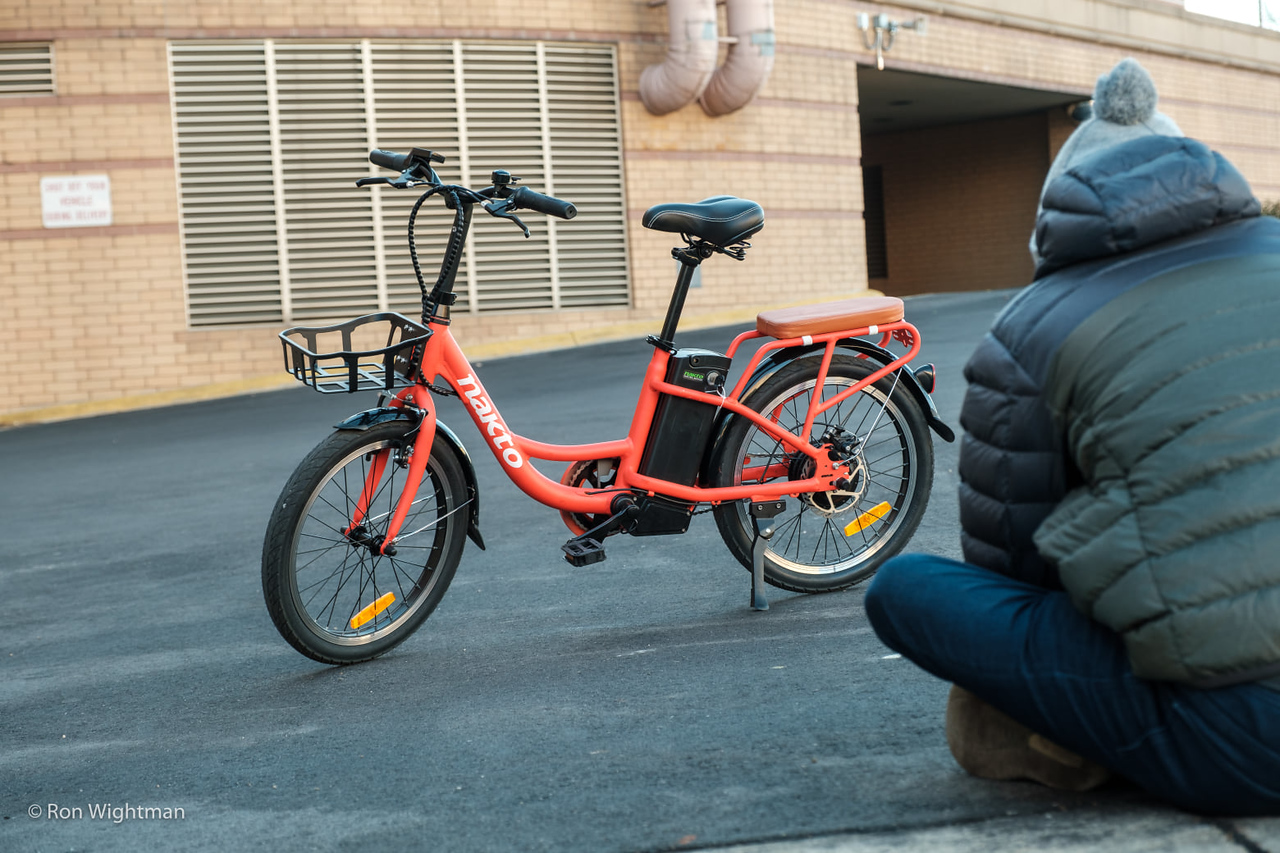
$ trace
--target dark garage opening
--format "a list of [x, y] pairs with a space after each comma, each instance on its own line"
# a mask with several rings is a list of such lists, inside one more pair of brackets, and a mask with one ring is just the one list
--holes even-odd
[[893, 295], [1014, 287], [1029, 282], [1033, 271], [1028, 246], [1041, 187], [1052, 156], [1077, 124], [1067, 113], [1088, 94], [1037, 90], [908, 72], [860, 67], [858, 77], [869, 286]]

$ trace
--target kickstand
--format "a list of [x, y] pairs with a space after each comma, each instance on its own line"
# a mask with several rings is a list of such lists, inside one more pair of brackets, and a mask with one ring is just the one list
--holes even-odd
[[768, 611], [769, 606], [764, 589], [764, 560], [769, 541], [774, 533], [774, 526], [768, 522], [762, 530], [759, 519], [771, 519], [785, 510], [785, 500], [751, 500], [750, 511], [754, 533], [752, 548], [753, 565], [750, 606], [754, 611]]

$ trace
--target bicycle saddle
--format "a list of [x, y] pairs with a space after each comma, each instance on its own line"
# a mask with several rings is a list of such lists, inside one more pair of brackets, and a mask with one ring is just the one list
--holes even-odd
[[684, 234], [701, 239], [718, 247], [723, 247], [745, 240], [760, 230], [764, 223], [764, 212], [757, 203], [731, 196], [715, 196], [696, 203], [668, 203], [656, 205], [645, 211], [641, 224], [647, 228], [660, 231]]

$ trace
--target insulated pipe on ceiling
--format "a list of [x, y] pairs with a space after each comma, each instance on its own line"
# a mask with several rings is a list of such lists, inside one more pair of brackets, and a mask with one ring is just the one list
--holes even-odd
[[716, 71], [701, 96], [700, 103], [706, 114], [713, 117], [725, 115], [746, 106], [758, 93], [766, 81], [773, 67], [775, 46], [773, 0], [726, 0], [726, 18], [731, 42], [725, 63]]
[[684, 107], [702, 94], [715, 71], [718, 45], [716, 6], [715, 0], [667, 0], [669, 23], [668, 50], [665, 62], [647, 67], [640, 76], [639, 93], [646, 110], [655, 115], [664, 115]]

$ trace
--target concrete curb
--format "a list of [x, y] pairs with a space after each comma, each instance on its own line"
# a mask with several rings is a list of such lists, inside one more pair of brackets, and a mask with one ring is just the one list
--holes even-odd
[[842, 833], [806, 839], [782, 840], [714, 847], [717, 853], [899, 853], [903, 851], [934, 851], [938, 853], [988, 853], [992, 851], [1035, 851], [1039, 853], [1161, 853], [1174, 850], [1201, 853], [1272, 853], [1280, 822], [1273, 819], [1242, 821], [1206, 818], [1171, 809], [1123, 807], [1109, 813], [1094, 809], [1053, 811], [932, 827], [879, 830], [862, 833]]

